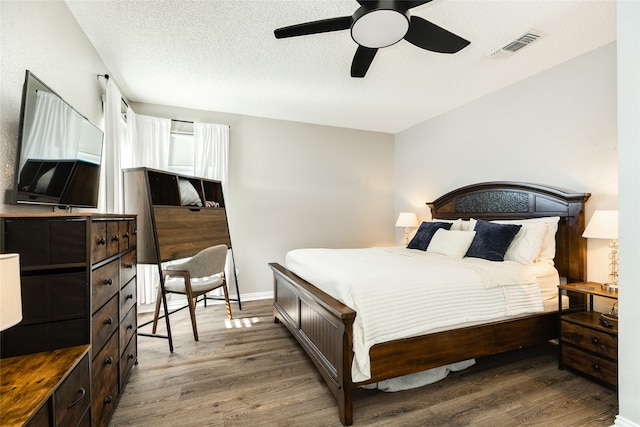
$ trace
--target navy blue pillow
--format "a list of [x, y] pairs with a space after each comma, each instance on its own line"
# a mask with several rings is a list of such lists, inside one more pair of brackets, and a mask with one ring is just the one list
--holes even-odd
[[501, 224], [493, 223], [482, 220], [477, 220], [474, 230], [476, 233], [472, 242], [466, 254], [466, 257], [472, 257], [481, 258], [493, 261], [504, 261], [506, 251], [520, 229], [522, 225], [510, 224]]
[[419, 249], [425, 252], [430, 242], [438, 229], [442, 229], [449, 230], [453, 224], [445, 222], [423, 222], [420, 226], [412, 240], [408, 244], [407, 248], [412, 249]]

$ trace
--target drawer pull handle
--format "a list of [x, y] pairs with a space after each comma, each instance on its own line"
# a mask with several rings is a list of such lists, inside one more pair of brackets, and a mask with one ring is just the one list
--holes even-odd
[[594, 369], [596, 370], [600, 370], [600, 365], [598, 363], [594, 363], [593, 366]]
[[111, 285], [113, 284], [113, 280], [110, 278], [108, 279], [107, 279], [104, 281], [105, 285]]
[[125, 299], [131, 299], [133, 298], [133, 294], [128, 294]]
[[105, 326], [106, 325], [110, 325], [113, 324], [113, 318], [110, 317], [104, 321]]
[[113, 362], [113, 358], [110, 356], [106, 358], [104, 362], [105, 365], [111, 365]]
[[110, 404], [112, 401], [112, 397], [110, 396], [108, 396], [104, 398], [104, 403], [106, 404]]
[[591, 341], [592, 343], [597, 345], [598, 343], [599, 345], [599, 339], [596, 337], [592, 337]]
[[85, 389], [82, 387], [81, 387], [78, 392], [78, 398], [72, 402], [68, 404], [67, 409], [69, 409], [79, 403], [84, 397], [86, 393]]
[[131, 324], [130, 323], [127, 327], [128, 330], [133, 329], [133, 325]]
[[97, 243], [101, 245], [107, 244], [106, 243], [106, 239], [103, 237], [99, 237], [101, 238], [98, 238]]
[[133, 233], [134, 236], [137, 235], [137, 230], [134, 230]]
[[124, 238], [128, 239], [129, 237], [129, 233], [127, 232], [125, 232], [123, 236]]
[[128, 356], [128, 359], [132, 359], [134, 358], [134, 354], [132, 353], [131, 352]]
[[111, 239], [112, 241], [116, 241], [116, 243], [119, 239], [119, 236], [117, 235], [113, 235]]
[[129, 264], [125, 264], [125, 266], [128, 270], [129, 269], [133, 268], [133, 264], [131, 263], [127, 263]]

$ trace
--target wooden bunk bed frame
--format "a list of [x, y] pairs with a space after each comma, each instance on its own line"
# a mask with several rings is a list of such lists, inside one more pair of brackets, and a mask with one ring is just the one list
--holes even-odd
[[[356, 312], [277, 263], [270, 263], [274, 276], [274, 320], [285, 325], [310, 357], [336, 399], [341, 423], [351, 425], [353, 420], [352, 399], [354, 387], [416, 372], [472, 358], [486, 356], [541, 343], [558, 337], [558, 311], [528, 315], [378, 344], [370, 348], [371, 380], [355, 384], [351, 378], [352, 354], [352, 328]], [[450, 192], [428, 204], [435, 219], [479, 218], [487, 220], [506, 219], [520, 219], [555, 216], [560, 216], [556, 238], [556, 255], [554, 260], [561, 277], [565, 277], [568, 282], [584, 281], [586, 277], [586, 242], [582, 235], [584, 228], [584, 205], [590, 193], [571, 193], [558, 189], [532, 184], [512, 182], [489, 182], [467, 186]]]

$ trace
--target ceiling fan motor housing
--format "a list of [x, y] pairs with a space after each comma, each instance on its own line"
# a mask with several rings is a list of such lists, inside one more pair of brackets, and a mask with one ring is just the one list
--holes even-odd
[[409, 29], [410, 19], [408, 8], [403, 6], [402, 1], [382, 1], [363, 2], [362, 6], [352, 15], [351, 36], [354, 41], [361, 46], [369, 48], [380, 48], [390, 46], [398, 42], [403, 39]]

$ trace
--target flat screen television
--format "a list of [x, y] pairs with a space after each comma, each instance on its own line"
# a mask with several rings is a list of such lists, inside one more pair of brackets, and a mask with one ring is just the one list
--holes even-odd
[[103, 140], [103, 132], [64, 100], [27, 69], [23, 88], [17, 152], [14, 194], [16, 204], [28, 204], [51, 205], [63, 208], [97, 208]]

